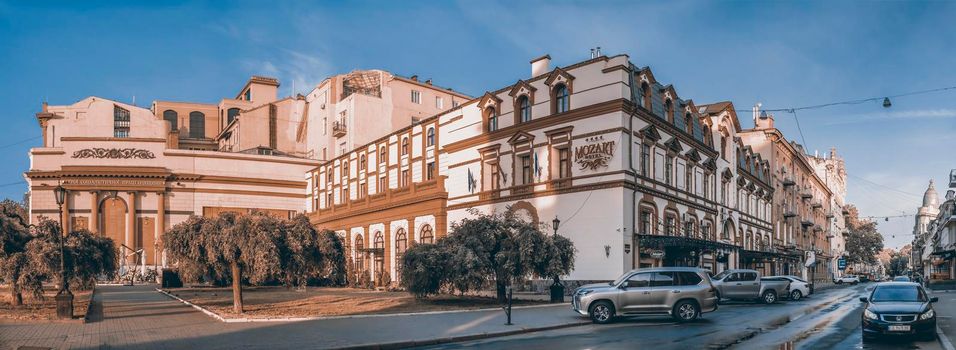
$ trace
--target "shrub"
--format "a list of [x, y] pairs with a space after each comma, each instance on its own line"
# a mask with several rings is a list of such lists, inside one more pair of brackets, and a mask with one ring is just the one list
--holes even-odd
[[445, 278], [446, 263], [448, 260], [448, 255], [443, 248], [435, 244], [416, 244], [405, 251], [402, 259], [401, 280], [401, 286], [411, 293], [418, 299], [425, 298], [430, 295], [434, 295], [439, 293]]

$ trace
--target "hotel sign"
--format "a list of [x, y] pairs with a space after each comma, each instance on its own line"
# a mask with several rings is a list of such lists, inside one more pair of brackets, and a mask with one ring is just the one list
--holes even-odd
[[575, 148], [575, 160], [579, 165], [581, 170], [596, 170], [599, 168], [606, 168], [615, 151], [615, 141], [604, 141], [603, 136], [596, 136], [585, 139], [586, 144]]

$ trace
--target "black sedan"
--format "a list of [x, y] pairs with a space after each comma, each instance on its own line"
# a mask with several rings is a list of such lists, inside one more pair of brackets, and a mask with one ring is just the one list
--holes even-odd
[[936, 316], [931, 304], [939, 300], [935, 297], [929, 298], [924, 290], [919, 284], [908, 282], [885, 282], [875, 286], [869, 297], [861, 297], [860, 301], [866, 303], [862, 319], [862, 333], [864, 340], [869, 340], [879, 335], [915, 335], [925, 339], [934, 339], [936, 335]]

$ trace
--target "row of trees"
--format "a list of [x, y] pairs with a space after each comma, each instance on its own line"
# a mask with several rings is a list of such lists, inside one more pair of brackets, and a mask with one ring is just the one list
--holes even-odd
[[877, 256], [883, 248], [883, 236], [878, 232], [876, 222], [868, 220], [860, 220], [858, 211], [853, 205], [848, 205], [847, 209], [848, 213], [846, 223], [848, 231], [845, 242], [845, 246], [847, 261], [852, 264], [854, 263], [873, 264], [878, 262]]
[[403, 255], [400, 267], [401, 286], [420, 299], [447, 290], [463, 293], [484, 289], [494, 284], [499, 301], [504, 301], [506, 287], [533, 277], [546, 278], [568, 274], [574, 267], [575, 250], [571, 241], [562, 236], [545, 234], [535, 225], [519, 219], [508, 210], [503, 214], [485, 214], [472, 210], [473, 218], [468, 218], [454, 224], [449, 235], [440, 239], [434, 244], [417, 244], [407, 250]]
[[255, 212], [245, 216], [225, 211], [217, 217], [205, 217], [193, 216], [174, 226], [164, 234], [162, 240], [168, 257], [179, 270], [181, 277], [188, 281], [206, 281], [221, 285], [232, 284], [234, 313], [243, 313], [242, 284], [283, 284], [289, 286], [302, 286], [308, 284], [341, 285], [345, 283], [346, 269], [343, 243], [334, 232], [326, 230], [317, 232], [306, 216], [301, 214], [289, 220], [280, 219], [262, 212]]
[[23, 305], [23, 293], [30, 293], [35, 299], [43, 300], [43, 283], [63, 284], [64, 279], [70, 282], [70, 287], [79, 290], [92, 288], [97, 278], [113, 279], [118, 265], [118, 257], [115, 244], [111, 239], [82, 230], [72, 231], [64, 237], [64, 276], [60, 274], [60, 251], [61, 227], [57, 221], [43, 219], [36, 225], [28, 225], [27, 213], [24, 207], [18, 203], [10, 200], [5, 200], [0, 203], [0, 281], [9, 285], [13, 305], [18, 306]]

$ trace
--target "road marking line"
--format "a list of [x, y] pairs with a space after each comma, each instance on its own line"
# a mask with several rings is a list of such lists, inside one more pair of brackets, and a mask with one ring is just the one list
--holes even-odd
[[937, 329], [938, 339], [944, 349], [949, 350], [956, 350], [953, 345], [950, 341], [948, 337], [944, 334], [938, 326], [937, 325]]

